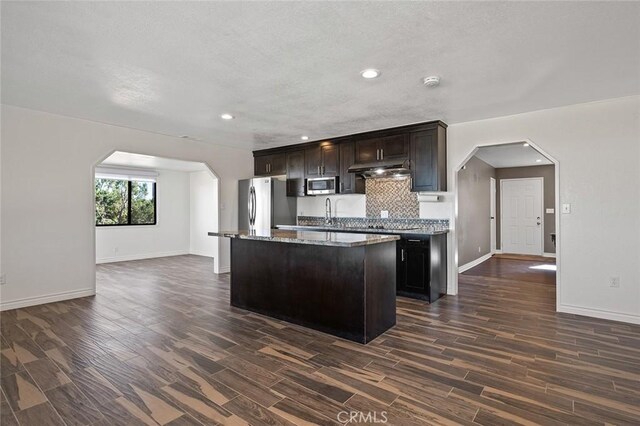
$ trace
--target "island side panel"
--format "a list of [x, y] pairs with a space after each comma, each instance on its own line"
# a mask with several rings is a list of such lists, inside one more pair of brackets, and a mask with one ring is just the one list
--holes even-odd
[[446, 295], [448, 283], [447, 280], [447, 234], [442, 234], [440, 235], [435, 235], [430, 237], [430, 256], [431, 260], [430, 265], [430, 303], [436, 302], [440, 298]]
[[277, 318], [359, 342], [365, 343], [365, 275], [364, 271], [365, 245], [353, 248], [237, 239], [231, 241], [232, 272], [231, 277], [231, 305]]
[[365, 325], [365, 343], [369, 342], [396, 324], [396, 241], [366, 246], [365, 263], [366, 302]]

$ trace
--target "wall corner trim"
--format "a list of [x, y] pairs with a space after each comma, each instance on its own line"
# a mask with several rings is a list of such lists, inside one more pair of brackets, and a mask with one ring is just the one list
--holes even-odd
[[50, 294], [48, 295], [32, 297], [14, 300], [0, 303], [0, 311], [4, 311], [49, 303], [62, 301], [84, 297], [95, 296], [96, 293], [94, 288]]
[[492, 253], [488, 253], [483, 256], [472, 261], [464, 265], [458, 267], [458, 273], [462, 273], [484, 262], [492, 257]]
[[602, 319], [635, 324], [640, 324], [640, 315], [629, 314], [596, 309], [582, 307], [564, 304], [558, 304], [557, 308], [557, 312], [562, 313], [571, 314]]

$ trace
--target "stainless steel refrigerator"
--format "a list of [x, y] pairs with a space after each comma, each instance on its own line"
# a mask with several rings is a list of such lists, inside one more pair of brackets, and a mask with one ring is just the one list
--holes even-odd
[[259, 229], [270, 229], [280, 225], [296, 225], [297, 201], [296, 197], [286, 197], [286, 176], [277, 176], [275, 177], [258, 177], [239, 181], [239, 207], [238, 226], [240, 230]]

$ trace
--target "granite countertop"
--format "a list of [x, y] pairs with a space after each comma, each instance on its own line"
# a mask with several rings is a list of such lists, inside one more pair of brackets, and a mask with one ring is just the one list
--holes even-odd
[[286, 230], [317, 231], [347, 233], [365, 233], [383, 235], [423, 235], [428, 236], [445, 234], [450, 231], [447, 229], [425, 227], [427, 228], [402, 229], [384, 228], [386, 229], [366, 228], [343, 226], [338, 226], [303, 225], [277, 225], [278, 229]]
[[306, 230], [276, 229], [269, 229], [267, 230], [244, 230], [213, 232], [208, 233], [209, 236], [213, 236], [235, 238], [253, 240], [315, 245], [324, 246], [349, 247], [355, 247], [375, 244], [395, 241], [401, 237], [394, 235], [368, 234], [356, 233], [333, 232]]

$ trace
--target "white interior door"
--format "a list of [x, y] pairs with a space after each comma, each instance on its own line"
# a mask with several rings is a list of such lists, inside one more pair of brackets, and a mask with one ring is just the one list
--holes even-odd
[[490, 244], [491, 254], [495, 253], [496, 249], [496, 186], [496, 179], [490, 176]]
[[543, 225], [543, 209], [542, 205], [543, 195], [543, 178], [529, 178], [525, 179], [517, 179], [501, 180], [501, 248], [504, 253], [543, 255], [542, 245]]

